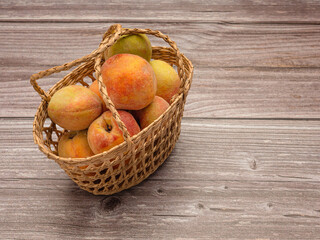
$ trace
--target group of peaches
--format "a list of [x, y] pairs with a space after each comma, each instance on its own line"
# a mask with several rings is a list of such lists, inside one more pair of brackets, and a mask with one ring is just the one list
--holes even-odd
[[[105, 61], [101, 68], [101, 75], [108, 94], [118, 112], [122, 122], [124, 123], [131, 137], [135, 135], [148, 126], [166, 111], [173, 96], [179, 92], [180, 83], [180, 79], [177, 73], [173, 67], [167, 63], [161, 60], [151, 60], [152, 52], [152, 48], [149, 38], [144, 34], [122, 36], [118, 41], [104, 52], [104, 57]], [[64, 87], [59, 90], [52, 96], [48, 106], [48, 115], [53, 122], [66, 130], [59, 139], [58, 144], [58, 155], [62, 157], [71, 158], [85, 158], [106, 151], [123, 142], [124, 140], [121, 130], [112, 115], [111, 111], [107, 109], [100, 92], [97, 79], [88, 87], [77, 85], [72, 85]]]

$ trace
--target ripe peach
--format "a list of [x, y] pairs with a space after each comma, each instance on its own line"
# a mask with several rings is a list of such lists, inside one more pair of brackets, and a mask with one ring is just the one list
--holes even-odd
[[164, 99], [156, 95], [152, 103], [142, 110], [136, 111], [135, 115], [139, 121], [140, 123], [141, 128], [143, 129], [150, 125], [150, 124], [162, 115], [163, 111], [164, 113], [169, 106], [169, 105]]
[[87, 88], [82, 86], [74, 85], [70, 85], [59, 90], [53, 95], [49, 103], [48, 108], [48, 114], [52, 121], [62, 127], [68, 130], [76, 131], [86, 129], [91, 123], [95, 119], [101, 114], [102, 110], [102, 103], [98, 96], [93, 92]]
[[149, 62], [151, 58], [152, 54], [152, 47], [150, 41], [146, 35], [144, 34], [139, 34], [135, 35], [127, 35], [122, 37], [104, 53], [104, 55], [105, 59], [109, 59], [108, 58], [117, 54], [123, 53], [127, 53], [137, 55], [145, 59]]
[[60, 139], [58, 143], [58, 155], [62, 157], [79, 158], [83, 158], [93, 156], [94, 154], [89, 146], [87, 139], [87, 130], [77, 131], [68, 132], [64, 133]]
[[[95, 154], [103, 152], [108, 150], [124, 141], [123, 137], [122, 132], [119, 127], [112, 115], [111, 111], [105, 111], [100, 117], [93, 121], [88, 130], [88, 137], [87, 135], [89, 145], [92, 150]], [[136, 121], [131, 114], [125, 111], [119, 110], [118, 112], [130, 135], [130, 137], [140, 132], [140, 128]]]
[[155, 73], [157, 81], [157, 90], [156, 95], [161, 97], [167, 101], [169, 104], [172, 97], [179, 92], [179, 87], [181, 82], [179, 77], [177, 73], [173, 67], [172, 67], [167, 63], [161, 60], [154, 60], [150, 62], [150, 63]]
[[98, 95], [103, 104], [103, 112], [107, 110], [106, 104], [105, 104], [101, 94], [99, 90], [98, 81], [96, 80], [90, 85], [89, 89]]
[[128, 54], [118, 54], [111, 57], [102, 65], [101, 72], [102, 77], [107, 89], [108, 94], [115, 105], [117, 109], [135, 110], [139, 110], [150, 104], [155, 96], [157, 84], [155, 75], [151, 66], [146, 60], [136, 55]]

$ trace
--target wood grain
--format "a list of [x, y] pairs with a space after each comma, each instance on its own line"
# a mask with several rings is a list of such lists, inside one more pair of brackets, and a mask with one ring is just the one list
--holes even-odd
[[[184, 115], [186, 117], [213, 118], [224, 118], [228, 117], [235, 118], [312, 118], [316, 119], [320, 118], [320, 97], [319, 93], [320, 85], [319, 77], [320, 71], [317, 69], [270, 69], [238, 68], [201, 68], [195, 70], [193, 83], [187, 99]], [[11, 116], [24, 117], [29, 117], [34, 115], [40, 103], [40, 98], [31, 86], [28, 80], [23, 79], [17, 80], [12, 79], [9, 71], [2, 73], [5, 77], [0, 90], [0, 116], [5, 117]], [[47, 78], [49, 79], [40, 80], [40, 84], [46, 89], [53, 85], [60, 78]], [[12, 73], [13, 75], [26, 74], [19, 71], [19, 73]]]
[[32, 142], [31, 130], [32, 118], [8, 119], [1, 118], [0, 123], [0, 238], [5, 239], [17, 238], [30, 239], [99, 239], [107, 236], [110, 239], [170, 239], [174, 238], [193, 239], [317, 239], [320, 233], [320, 187], [320, 150], [320, 121], [253, 120], [183, 119], [180, 138], [172, 155], [158, 171], [140, 185], [110, 197], [94, 196], [79, 189], [54, 162], [45, 158]]
[[[193, 61], [194, 65], [198, 67], [262, 67], [285, 68], [320, 68], [319, 61], [320, 57], [317, 53], [320, 49], [319, 37], [320, 25], [302, 25], [296, 24], [292, 25], [282, 24], [236, 24], [212, 24], [208, 25], [192, 23], [171, 24], [165, 23], [134, 23], [118, 22], [125, 27], [149, 28], [162, 31], [175, 41], [182, 52]], [[3, 23], [0, 27], [1, 59], [6, 59], [6, 66], [12, 67], [24, 63], [28, 66], [47, 67], [61, 64], [83, 56], [94, 50], [99, 44], [103, 34], [112, 23]], [[166, 45], [163, 41], [157, 38], [151, 37], [152, 45]]]
[[127, 0], [110, 2], [101, 0], [88, 3], [86, 0], [77, 1], [73, 0], [68, 2], [61, 0], [50, 2], [42, 0], [38, 1], [28, 1], [22, 0], [16, 1], [2, 0], [0, 4], [0, 21], [60, 22], [117, 22], [121, 21], [134, 22], [174, 22], [200, 22], [205, 24], [214, 22], [247, 23], [275, 22], [296, 23], [319, 23], [320, 4], [317, 0], [297, 1], [286, 0], [282, 1], [272, 0], [267, 1], [259, 0], [248, 0], [244, 1], [226, 0], [217, 0], [213, 1], [201, 0], [196, 1], [188, 0], [169, 1], [167, 0], [161, 1], [151, 0], [147, 1], [141, 0], [137, 0], [133, 3]]
[[216, 117], [257, 118], [320, 118], [320, 97], [319, 93], [320, 87], [318, 69], [266, 69], [244, 68], [221, 68], [217, 69], [205, 68], [197, 71], [194, 75], [194, 81], [188, 97], [185, 114], [186, 117], [204, 117], [209, 118]]
[[[286, 25], [280, 24], [270, 25], [266, 24], [258, 25], [221, 25], [213, 24], [207, 25], [190, 23], [178, 25], [153, 23], [144, 23], [143, 27], [161, 30], [178, 43], [182, 52], [191, 59], [195, 67], [194, 81], [189, 95], [185, 113], [185, 117], [228, 118], [320, 118], [319, 71], [320, 54], [319, 25]], [[5, 23], [0, 26], [0, 79], [2, 86], [0, 90], [0, 117], [29, 117], [33, 116], [39, 103], [39, 98], [30, 85], [28, 80], [31, 74], [72, 60], [87, 54], [96, 48], [107, 25], [103, 23], [70, 23], [66, 24], [58, 23]], [[63, 73], [38, 81], [46, 90], [62, 77]], [[126, 27], [142, 27], [141, 24], [127, 23]], [[160, 40], [151, 39], [154, 45], [164, 45]]]

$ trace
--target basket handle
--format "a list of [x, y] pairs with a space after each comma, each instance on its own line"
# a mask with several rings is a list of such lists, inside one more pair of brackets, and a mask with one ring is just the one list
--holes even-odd
[[[94, 58], [104, 50], [101, 47], [101, 45], [104, 45], [107, 41], [108, 43], [110, 38], [114, 32], [116, 37], [118, 30], [121, 26], [119, 25], [112, 25], [105, 34], [104, 37], [103, 41], [100, 43], [100, 47], [89, 54], [80, 58], [65, 64], [48, 69], [32, 75], [31, 74], [30, 81], [31, 84], [35, 90], [40, 96], [43, 99], [47, 102], [49, 102], [51, 97], [50, 96], [47, 92], [46, 92], [38, 85], [37, 80], [44, 77], [52, 75], [54, 73], [60, 73], [58, 72], [69, 70], [69, 69], [82, 63], [93, 59]], [[111, 41], [110, 43], [111, 45], [115, 42]]]
[[[120, 24], [116, 24], [111, 26], [105, 34], [104, 33], [103, 39], [99, 46], [98, 51], [99, 52], [96, 57], [94, 67], [96, 75], [96, 80], [97, 78], [100, 93], [107, 108], [111, 111], [112, 115], [119, 127], [119, 128], [122, 132], [122, 133], [124, 140], [127, 144], [128, 151], [132, 150], [133, 143], [131, 139], [131, 137], [125, 125], [122, 121], [118, 112], [116, 109], [114, 104], [110, 98], [107, 92], [107, 88], [103, 82], [101, 72], [101, 64], [103, 56], [103, 54], [107, 48], [115, 43], [123, 34], [122, 35], [123, 30], [121, 25]], [[111, 37], [108, 33], [112, 33]]]

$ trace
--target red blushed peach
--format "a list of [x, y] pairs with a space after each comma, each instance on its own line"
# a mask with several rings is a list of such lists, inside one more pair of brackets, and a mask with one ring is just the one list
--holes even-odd
[[101, 69], [101, 74], [105, 85], [106, 85], [108, 94], [115, 105], [117, 109], [135, 110], [139, 110], [145, 107], [151, 103], [155, 95], [157, 87], [156, 78], [151, 65], [144, 59], [139, 56], [130, 54], [117, 54], [106, 60]]
[[154, 60], [150, 62], [156, 76], [157, 82], [157, 90], [156, 95], [161, 97], [167, 101], [169, 104], [172, 97], [179, 92], [179, 88], [181, 83], [180, 79], [177, 73], [173, 67], [172, 67], [167, 63], [161, 60]]
[[[88, 130], [88, 137], [87, 135], [89, 145], [93, 152], [96, 154], [104, 152], [123, 142], [124, 140], [122, 133], [118, 125], [113, 117], [111, 111], [105, 111], [100, 117], [93, 121]], [[131, 114], [125, 111], [119, 110], [118, 112], [130, 135], [130, 137], [140, 132], [140, 128], [136, 121]]]
[[141, 128], [143, 129], [150, 125], [150, 124], [162, 115], [162, 113], [164, 113], [169, 106], [168, 102], [162, 98], [156, 95], [152, 103], [142, 110], [136, 111], [135, 115], [139, 121]]
[[82, 130], [88, 128], [92, 121], [98, 117], [102, 111], [102, 103], [98, 96], [94, 92], [87, 88], [82, 86], [75, 85], [71, 85], [63, 88], [57, 91], [52, 97], [49, 103], [48, 108], [48, 114], [51, 120], [55, 123], [64, 128], [68, 130], [75, 131]]
[[96, 80], [90, 85], [89, 89], [98, 95], [103, 104], [103, 112], [107, 110], [106, 104], [105, 104], [102, 96], [99, 90], [98, 81]]
[[58, 154], [60, 157], [73, 158], [84, 158], [89, 157], [94, 155], [94, 154], [89, 146], [87, 139], [87, 133], [86, 129], [78, 132], [67, 132], [63, 134], [58, 143]]

